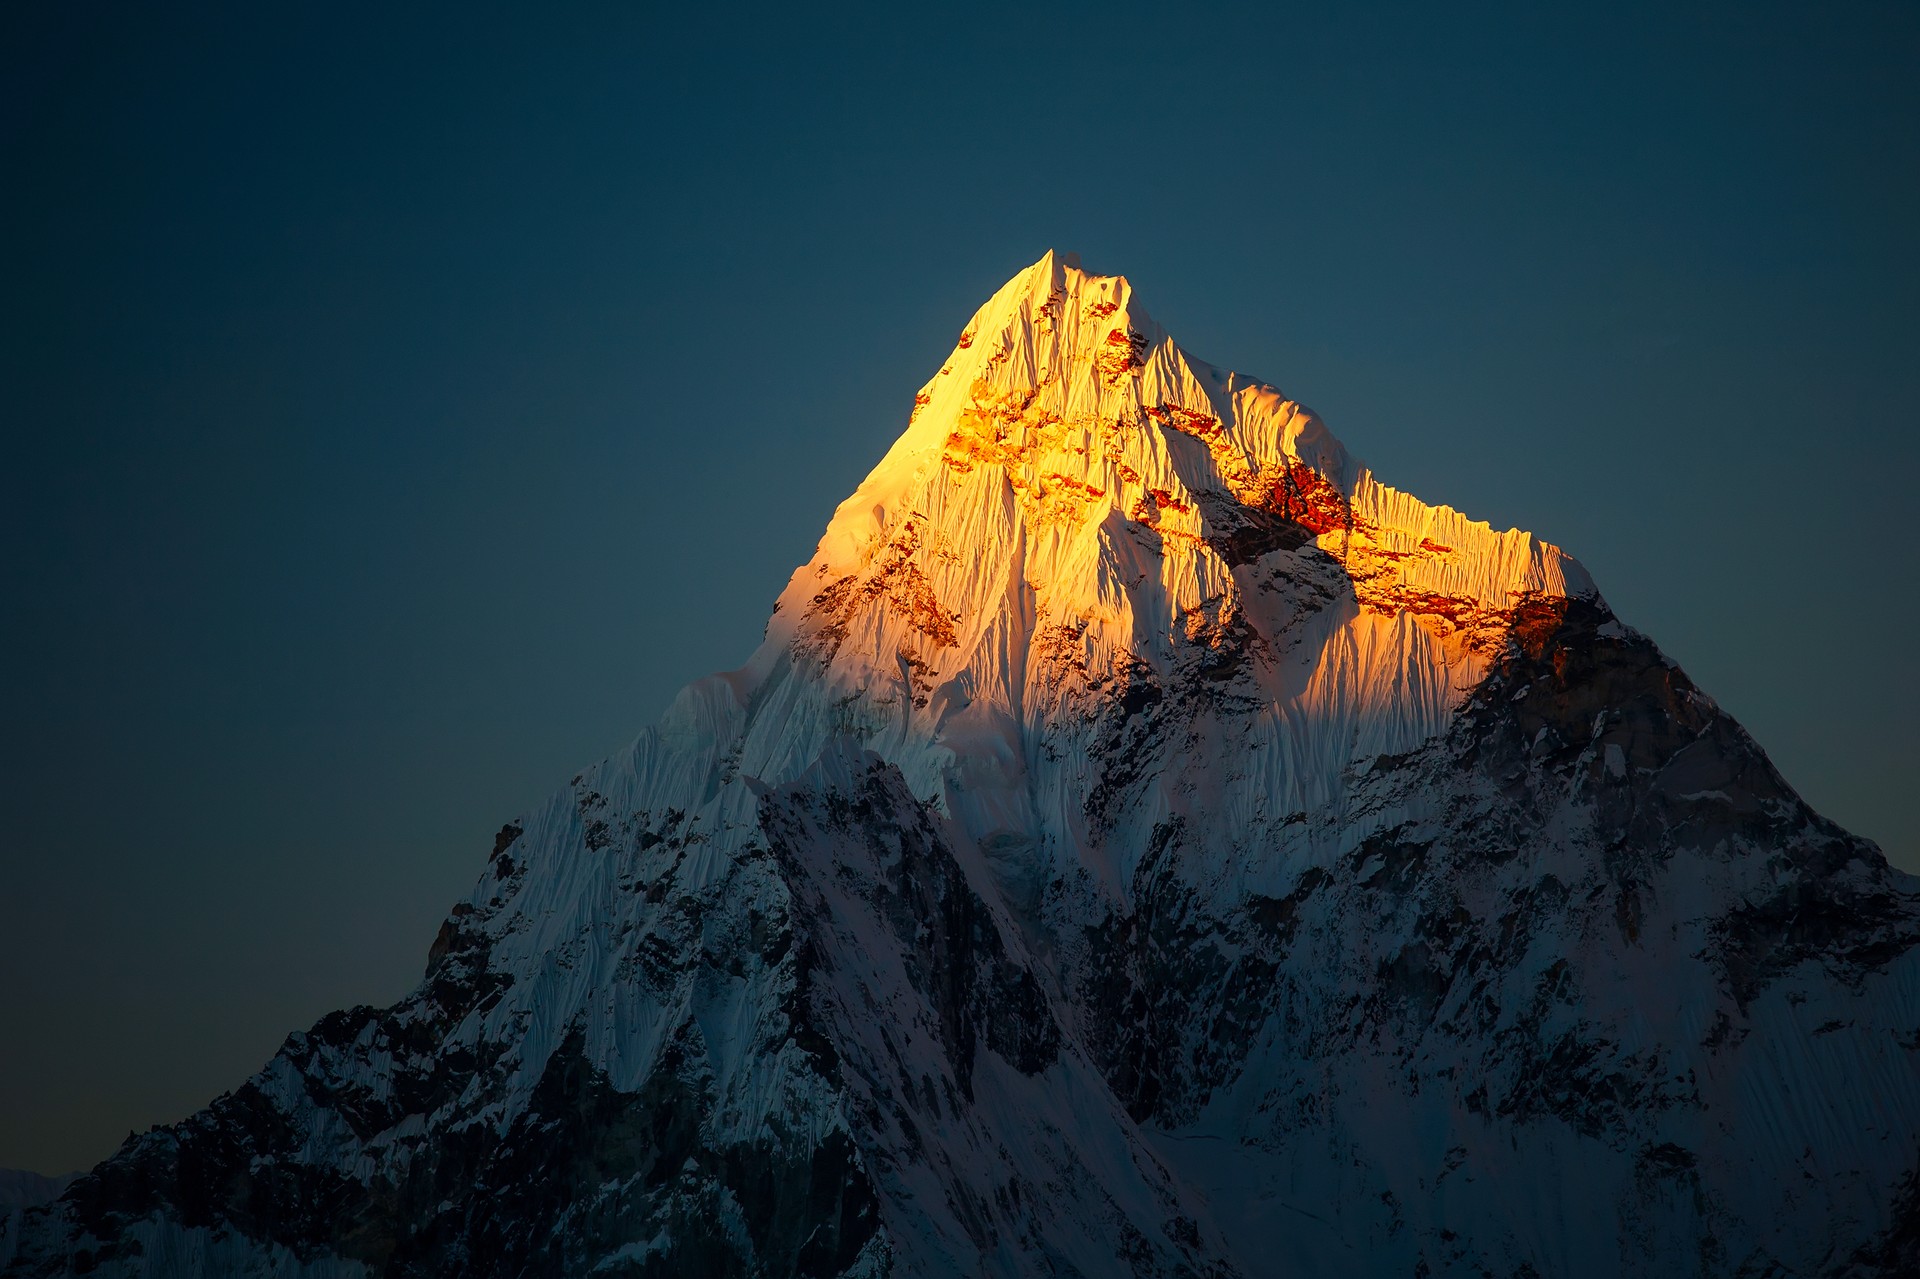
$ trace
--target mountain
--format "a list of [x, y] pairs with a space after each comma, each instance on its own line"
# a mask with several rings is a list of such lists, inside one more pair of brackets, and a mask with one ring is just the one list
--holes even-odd
[[1377, 480], [1305, 409], [1271, 387], [1189, 357], [1140, 308], [1129, 284], [1048, 254], [983, 305], [915, 400], [909, 425], [794, 574], [747, 666], [688, 686], [658, 726], [501, 830], [477, 887], [440, 928], [420, 987], [394, 1007], [344, 1010], [293, 1036], [258, 1074], [187, 1121], [140, 1136], [23, 1222], [6, 1274], [1076, 1276], [1894, 1275], [1920, 1268], [1920, 884], [1802, 803], [1752, 740], [1647, 639], [1614, 616], [1581, 566], [1555, 546], [1424, 503]]
[[26, 1209], [55, 1200], [81, 1174], [75, 1173], [52, 1177], [24, 1170], [0, 1169], [0, 1258], [10, 1256]]

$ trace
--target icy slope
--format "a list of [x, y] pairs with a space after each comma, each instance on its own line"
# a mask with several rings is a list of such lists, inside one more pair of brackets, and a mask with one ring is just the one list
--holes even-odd
[[949, 361], [918, 393], [907, 431], [834, 517], [745, 668], [690, 685], [660, 725], [503, 831], [483, 877], [440, 932], [421, 989], [390, 1010], [351, 1009], [293, 1037], [260, 1074], [186, 1123], [145, 1134], [24, 1224], [9, 1273], [502, 1274], [1108, 1275], [1891, 1274], [1919, 1265], [1920, 897], [1874, 850], [1807, 811], [1752, 742], [1643, 637], [1616, 621], [1577, 562], [1525, 533], [1494, 530], [1381, 485], [1298, 403], [1185, 355], [1139, 308], [1127, 283], [1049, 255], [1011, 281], [968, 322]]

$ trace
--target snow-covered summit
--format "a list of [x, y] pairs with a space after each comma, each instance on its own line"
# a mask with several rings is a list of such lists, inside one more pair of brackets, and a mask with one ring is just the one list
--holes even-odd
[[858, 564], [933, 493], [977, 466], [1000, 467], [1029, 514], [1044, 514], [1044, 523], [1076, 528], [1115, 512], [1179, 533], [1197, 534], [1206, 517], [1190, 501], [1198, 492], [1285, 514], [1293, 501], [1311, 529], [1356, 554], [1387, 552], [1398, 585], [1439, 591], [1502, 608], [1519, 592], [1592, 593], [1592, 581], [1564, 552], [1515, 529], [1501, 534], [1444, 506], [1432, 507], [1375, 481], [1312, 412], [1273, 387], [1190, 357], [1141, 308], [1126, 277], [1089, 275], [1072, 256], [1049, 253], [1003, 286], [969, 321], [947, 362], [916, 394], [909, 427], [836, 514], [814, 560], [800, 570], [782, 604], [809, 585], [808, 574]]
[[1441, 731], [1504, 642], [1516, 609], [1531, 601], [1597, 596], [1585, 570], [1559, 549], [1518, 530], [1500, 531], [1377, 482], [1310, 411], [1271, 386], [1190, 358], [1144, 311], [1125, 277], [1090, 275], [1051, 252], [1003, 286], [968, 322], [948, 360], [917, 394], [907, 430], [833, 518], [814, 556], [791, 577], [761, 649], [727, 688], [756, 709], [740, 764], [753, 775], [784, 779], [845, 728], [901, 766], [918, 793], [1021, 838], [1037, 837], [1072, 799], [1074, 768], [1044, 768], [1039, 757], [1088, 749], [1085, 695], [1117, 682], [1166, 677], [1239, 630], [1258, 641], [1260, 712], [1245, 721], [1233, 753], [1265, 761], [1217, 799], [1276, 818], [1339, 804], [1344, 774], [1364, 758], [1407, 751]]

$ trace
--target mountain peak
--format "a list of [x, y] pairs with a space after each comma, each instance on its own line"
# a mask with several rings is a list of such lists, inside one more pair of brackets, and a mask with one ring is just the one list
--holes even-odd
[[[1021, 804], [1027, 764], [1057, 718], [1080, 716], [1048, 665], [1069, 660], [1075, 684], [1096, 687], [1143, 672], [1173, 679], [1200, 637], [1234, 631], [1260, 655], [1242, 670], [1247, 694], [1271, 705], [1282, 752], [1318, 762], [1280, 784], [1304, 806], [1340, 792], [1340, 776], [1371, 755], [1408, 750], [1439, 730], [1506, 643], [1518, 610], [1532, 601], [1598, 597], [1584, 569], [1557, 548], [1516, 530], [1501, 532], [1378, 483], [1312, 413], [1270, 385], [1193, 359], [1140, 308], [1125, 277], [1090, 275], [1051, 252], [1007, 282], [969, 321], [949, 359], [917, 393], [906, 431], [833, 518], [813, 557], [792, 576], [761, 649], [733, 683], [753, 703], [785, 684], [840, 706], [835, 723], [859, 722], [906, 770], [917, 791], [944, 804]], [[810, 743], [784, 762], [748, 754], [746, 767], [782, 777], [815, 747]], [[1003, 743], [1003, 766], [984, 763], [979, 743]]]
[[[1120, 385], [1117, 374], [1166, 336], [1135, 303], [1131, 286], [1124, 276], [1100, 276], [1082, 270], [1077, 254], [1049, 252], [1014, 276], [971, 316], [942, 372], [921, 391], [930, 397], [942, 390], [938, 377], [959, 377], [963, 387], [982, 374], [1012, 383], [1024, 375], [1035, 382], [1049, 377], [1067, 382], [1081, 368], [1099, 371], [1110, 390]], [[1007, 367], [1019, 352], [1031, 362]]]

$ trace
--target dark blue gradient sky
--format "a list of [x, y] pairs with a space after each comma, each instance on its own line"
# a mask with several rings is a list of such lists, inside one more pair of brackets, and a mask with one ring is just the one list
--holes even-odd
[[1050, 245], [1132, 278], [1146, 307], [1198, 356], [1267, 378], [1308, 403], [1390, 484], [1568, 546], [1614, 602], [1742, 720], [1816, 806], [1916, 868], [1917, 564], [1910, 501], [1920, 387], [1920, 11], [1911, 6], [1278, 6], [916, 7], [917, 13], [741, 8], [236, 6], [231, 9], [24, 3], [2, 16], [5, 680], [0, 865], [0, 1164], [58, 1171], [105, 1156], [129, 1129], [182, 1117], [259, 1066], [286, 1033], [338, 1005], [392, 1000], [416, 978], [439, 919], [482, 867], [494, 828], [653, 719], [682, 681], [745, 658], [786, 575], [893, 435], [972, 308]]

